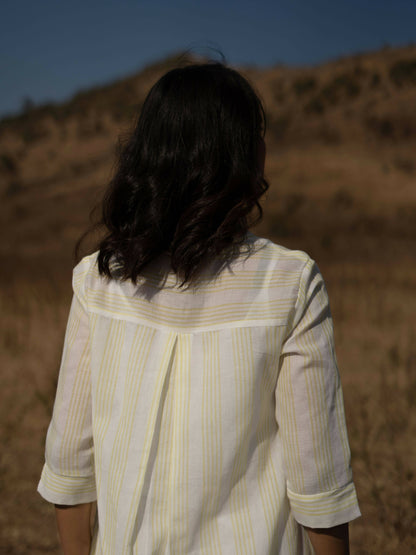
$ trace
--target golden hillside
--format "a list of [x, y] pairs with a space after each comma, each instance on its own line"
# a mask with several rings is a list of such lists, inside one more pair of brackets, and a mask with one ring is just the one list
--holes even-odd
[[[263, 98], [268, 118], [266, 172], [271, 187], [264, 201], [264, 219], [255, 231], [288, 246], [305, 250], [317, 260], [327, 282], [335, 325], [337, 352], [341, 372], [356, 481], [363, 517], [351, 524], [352, 553], [365, 554], [416, 553], [416, 415], [413, 407], [416, 396], [416, 99], [416, 45], [354, 55], [312, 67], [275, 67], [265, 70], [243, 68]], [[118, 136], [128, 130], [149, 88], [160, 75], [177, 64], [175, 56], [126, 79], [80, 93], [66, 103], [38, 107], [0, 121], [0, 195], [1, 255], [0, 394], [0, 489], [3, 509], [0, 513], [0, 552], [14, 554], [58, 553], [52, 508], [35, 492], [43, 460], [44, 433], [50, 417], [71, 290], [70, 286], [73, 244], [86, 227], [90, 210], [99, 199], [112, 174]]]
[[[265, 202], [266, 220], [263, 229], [274, 236], [298, 241], [301, 246], [322, 255], [344, 249], [345, 235], [373, 236], [403, 239], [413, 238], [416, 196], [414, 181], [416, 170], [414, 147], [416, 140], [416, 46], [398, 49], [386, 48], [380, 51], [343, 58], [319, 66], [301, 68], [277, 67], [266, 70], [247, 69], [246, 73], [263, 97], [268, 117], [268, 175], [272, 188]], [[165, 71], [175, 65], [176, 57], [147, 68], [137, 75], [106, 86], [79, 93], [69, 102], [58, 105], [46, 105], [0, 122], [0, 181], [2, 234], [1, 255], [13, 258], [30, 259], [46, 255], [66, 259], [73, 241], [86, 222], [88, 210], [97, 199], [111, 176], [118, 135], [128, 129], [151, 85]]]

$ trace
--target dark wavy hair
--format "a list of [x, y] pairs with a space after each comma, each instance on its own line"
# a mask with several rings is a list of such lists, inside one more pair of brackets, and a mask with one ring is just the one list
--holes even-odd
[[181, 286], [193, 282], [206, 262], [220, 255], [232, 256], [237, 253], [250, 226], [262, 219], [262, 209], [258, 201], [269, 187], [263, 175], [262, 151], [264, 147], [265, 115], [262, 103], [246, 79], [237, 72], [218, 62], [190, 65], [169, 71], [152, 87], [144, 103], [136, 124], [119, 154], [116, 170], [103, 199], [100, 224], [106, 229], [106, 234], [99, 244], [98, 267], [100, 275], [137, 282], [139, 275], [148, 264], [163, 253], [169, 253], [171, 268], [181, 281]]

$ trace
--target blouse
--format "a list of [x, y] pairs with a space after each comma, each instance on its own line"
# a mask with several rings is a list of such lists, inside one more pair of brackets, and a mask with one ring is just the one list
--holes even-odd
[[53, 415], [47, 432], [45, 462], [38, 488], [41, 495], [52, 503], [69, 505], [97, 501], [97, 519], [93, 535], [91, 554], [126, 555], [242, 554], [259, 555], [313, 553], [304, 527], [326, 528], [350, 521], [360, 515], [352, 476], [341, 385], [334, 351], [333, 328], [325, 284], [316, 263], [305, 253], [288, 249], [248, 232], [241, 254], [228, 261], [217, 259], [206, 266], [197, 283], [187, 289], [180, 288], [165, 256], [149, 266], [137, 284], [99, 276], [96, 253], [86, 257], [73, 270], [73, 297], [66, 332]]

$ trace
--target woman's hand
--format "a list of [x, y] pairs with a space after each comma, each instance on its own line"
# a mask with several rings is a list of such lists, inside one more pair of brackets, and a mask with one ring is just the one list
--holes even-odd
[[91, 546], [91, 527], [90, 523], [91, 515], [92, 503], [87, 503], [76, 505], [55, 505], [55, 509], [58, 529], [61, 544], [64, 555], [89, 555]]

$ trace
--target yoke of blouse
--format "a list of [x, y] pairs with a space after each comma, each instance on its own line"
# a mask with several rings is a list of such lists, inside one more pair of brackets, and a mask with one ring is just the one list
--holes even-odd
[[240, 554], [309, 553], [310, 546], [301, 526], [330, 527], [360, 516], [351, 470], [340, 380], [334, 351], [332, 322], [324, 281], [314, 261], [301, 251], [292, 251], [248, 233], [245, 253], [224, 266], [218, 260], [207, 266], [196, 287], [180, 290], [163, 257], [147, 269], [138, 285], [99, 277], [95, 253], [83, 259], [73, 271], [73, 293], [53, 415], [47, 436], [46, 460], [38, 490], [51, 503], [74, 504], [97, 500], [98, 514], [92, 554]]

